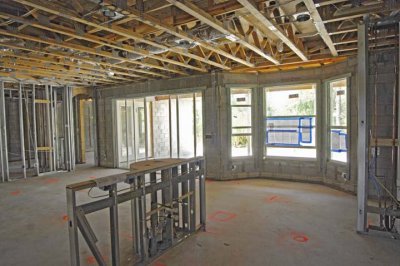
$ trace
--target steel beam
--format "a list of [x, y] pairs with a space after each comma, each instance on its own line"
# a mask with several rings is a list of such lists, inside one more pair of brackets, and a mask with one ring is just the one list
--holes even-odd
[[357, 191], [358, 209], [357, 228], [358, 232], [367, 232], [367, 210], [368, 188], [368, 170], [367, 165], [368, 143], [367, 102], [368, 67], [368, 24], [366, 20], [365, 22], [358, 25], [358, 120], [358, 132], [357, 155], [357, 171], [358, 175], [357, 182]]

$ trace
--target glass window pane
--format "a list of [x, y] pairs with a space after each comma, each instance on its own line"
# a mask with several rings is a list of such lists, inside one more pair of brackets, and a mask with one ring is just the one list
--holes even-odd
[[179, 154], [180, 158], [185, 158], [194, 157], [194, 125], [193, 94], [187, 94], [178, 96], [179, 106]]
[[296, 85], [281, 87], [266, 88], [266, 116], [296, 116], [315, 115], [316, 110], [315, 89], [315, 84], [299, 84], [301, 85]]
[[251, 140], [252, 140], [251, 136], [232, 136], [232, 141], [231, 139], [232, 145], [232, 157], [243, 156], [251, 156], [252, 154], [252, 145]]
[[232, 127], [251, 127], [251, 107], [240, 107], [232, 106], [231, 109], [232, 123]]
[[127, 126], [126, 119], [126, 111], [125, 100], [117, 100], [116, 103], [117, 120], [118, 136], [118, 157], [119, 167], [123, 168], [127, 168], [127, 135], [126, 124]]
[[177, 158], [178, 156], [178, 147], [177, 138], [178, 134], [177, 121], [177, 96], [173, 95], [175, 96], [171, 96], [171, 130], [172, 150], [171, 155], [173, 158]]
[[129, 164], [135, 161], [134, 148], [134, 134], [133, 115], [133, 101], [131, 100], [126, 100], [126, 111], [127, 120], [126, 122], [127, 132], [128, 160], [128, 166], [129, 168]]
[[145, 140], [146, 142], [146, 136], [145, 138], [146, 130], [145, 112], [144, 103], [144, 98], [140, 98], [138, 99], [134, 99], [135, 117], [135, 140], [136, 156], [137, 160], [145, 159], [146, 153], [145, 148], [146, 150]]
[[301, 147], [315, 147], [316, 143], [316, 84], [297, 84], [296, 85], [272, 87], [265, 89], [265, 100], [266, 104], [265, 113], [265, 120], [266, 130], [265, 141], [266, 149], [265, 154], [268, 156], [294, 157], [316, 158], [316, 149], [305, 149]]
[[252, 127], [252, 106], [251, 108], [252, 101], [251, 97], [252, 89], [248, 88], [233, 88], [230, 90], [231, 100], [231, 132], [232, 136], [231, 141], [231, 157], [244, 156], [252, 156], [252, 145], [251, 141]]
[[347, 126], [347, 80], [343, 79], [330, 83], [330, 111], [331, 126]]
[[203, 156], [203, 111], [202, 102], [203, 104], [202, 97], [202, 93], [196, 93], [195, 97], [196, 103], [196, 112], [195, 110], [196, 116], [196, 156]]
[[251, 105], [251, 89], [245, 88], [233, 88], [235, 89], [231, 89], [231, 105]]
[[153, 105], [150, 98], [148, 102], [146, 98], [146, 114], [147, 138], [147, 154], [148, 158], [154, 158], [153, 145], [153, 119], [152, 115], [153, 111], [152, 112], [153, 106]]
[[335, 128], [337, 129], [331, 129], [330, 135], [331, 149], [331, 159], [334, 160], [343, 162], [347, 162], [347, 130], [345, 129], [339, 129]]

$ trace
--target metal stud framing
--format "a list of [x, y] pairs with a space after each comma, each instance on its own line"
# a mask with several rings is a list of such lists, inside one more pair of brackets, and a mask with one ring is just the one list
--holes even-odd
[[[98, 240], [94, 231], [85, 215], [105, 209], [109, 209], [111, 244], [111, 257], [112, 265], [120, 265], [119, 226], [118, 205], [131, 200], [133, 245], [132, 251], [135, 258], [132, 263], [148, 264], [167, 249], [180, 242], [200, 229], [205, 229], [205, 166], [203, 157], [189, 160], [172, 159], [143, 161], [132, 165], [132, 169], [128, 173], [104, 177], [84, 182], [68, 185], [67, 189], [68, 221], [70, 243], [70, 257], [71, 265], [80, 266], [79, 231], [99, 265], [107, 265], [96, 244]], [[106, 191], [104, 198], [86, 203], [77, 203], [76, 193], [87, 188], [96, 188]], [[127, 192], [117, 191], [117, 185], [125, 182], [131, 185]], [[200, 208], [200, 222], [196, 223], [196, 208]], [[150, 212], [146, 211], [146, 204], [150, 204]], [[198, 203], [196, 199], [196, 193], [200, 193]], [[182, 212], [179, 211], [179, 205], [182, 205]], [[157, 180], [158, 174], [161, 174], [161, 179]], [[151, 182], [145, 182], [147, 176]], [[161, 192], [161, 198], [157, 197]], [[198, 192], [196, 187], [198, 181]]]

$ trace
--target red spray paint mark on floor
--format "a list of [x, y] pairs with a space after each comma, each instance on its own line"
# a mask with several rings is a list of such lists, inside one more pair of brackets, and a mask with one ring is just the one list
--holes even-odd
[[96, 179], [96, 176], [90, 176], [89, 179]]
[[96, 260], [94, 256], [90, 256], [86, 258], [86, 260], [87, 264], [92, 265], [96, 264]]
[[69, 219], [68, 215], [63, 215], [62, 218], [63, 221], [68, 221]]
[[45, 180], [44, 183], [47, 184], [54, 184], [59, 182], [60, 181], [59, 178], [49, 178]]
[[156, 261], [154, 264], [154, 266], [168, 266], [166, 264], [159, 261]]
[[304, 235], [305, 234], [301, 234], [294, 232], [292, 232], [291, 235], [293, 240], [297, 242], [303, 243], [308, 242], [309, 239], [308, 236]]
[[235, 218], [236, 218], [237, 215], [234, 213], [229, 212], [221, 210], [213, 213], [208, 216], [208, 219], [212, 221], [225, 222], [226, 222]]
[[15, 196], [17, 196], [21, 194], [21, 191], [20, 190], [17, 190], [10, 192], [10, 195]]
[[[86, 263], [89, 265], [97, 265], [97, 262], [95, 257], [93, 256], [90, 256], [86, 257]], [[102, 256], [104, 261], [108, 262], [106, 261], [108, 261], [108, 257], [106, 256]]]
[[288, 199], [281, 196], [275, 195], [271, 195], [273, 196], [270, 196], [266, 198], [265, 197], [265, 202], [268, 203], [289, 203], [289, 200]]

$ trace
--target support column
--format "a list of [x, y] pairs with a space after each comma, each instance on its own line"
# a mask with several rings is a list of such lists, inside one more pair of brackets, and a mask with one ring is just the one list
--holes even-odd
[[367, 209], [368, 187], [368, 171], [367, 167], [368, 141], [367, 104], [368, 59], [368, 20], [365, 20], [364, 22], [358, 25], [358, 120], [358, 132], [357, 155], [358, 166], [357, 171], [358, 175], [357, 184], [358, 215], [357, 220], [357, 232], [367, 232]]
[[37, 146], [37, 138], [36, 111], [36, 101], [35, 103], [36, 97], [36, 90], [35, 85], [33, 85], [32, 92], [32, 108], [33, 126], [33, 139], [34, 157], [36, 173], [37, 177], [40, 174], [39, 167], [38, 153]]
[[69, 219], [68, 224], [69, 236], [70, 258], [70, 262], [71, 266], [80, 266], [79, 250], [78, 227], [77, 218], [75, 213], [76, 205], [76, 195], [74, 190], [70, 188], [67, 188], [67, 212]]
[[[398, 72], [397, 88], [398, 104], [398, 109], [397, 120], [398, 118], [397, 125], [397, 137], [398, 143], [400, 140], [400, 45], [399, 45], [398, 50], [399, 54], [397, 70]], [[396, 170], [397, 172], [396, 182], [397, 190], [397, 200], [400, 200], [400, 147], [398, 144], [397, 151], [397, 166]], [[398, 24], [399, 28], [398, 29], [398, 35], [399, 33], [398, 40], [400, 44], [400, 21]]]
[[0, 120], [0, 134], [2, 146], [1, 145], [1, 150], [2, 168], [4, 173], [2, 176], [2, 180], [5, 181], [9, 181], [9, 177], [8, 158], [7, 135], [6, 124], [6, 116], [5, 103], [4, 86], [4, 82], [0, 80], [0, 111], [1, 115]]
[[110, 222], [111, 244], [112, 264], [113, 266], [117, 266], [120, 265], [120, 261], [119, 240], [119, 231], [118, 210], [117, 188], [117, 184], [113, 184], [110, 189], [109, 193], [109, 197], [111, 198], [113, 203], [111, 207], [110, 208]]
[[26, 180], [26, 170], [25, 151], [25, 147], [24, 132], [23, 113], [23, 102], [22, 85], [23, 84], [19, 83], [19, 117], [20, 135], [21, 155], [22, 164], [23, 172], [23, 176]]

